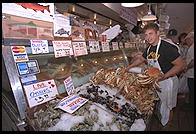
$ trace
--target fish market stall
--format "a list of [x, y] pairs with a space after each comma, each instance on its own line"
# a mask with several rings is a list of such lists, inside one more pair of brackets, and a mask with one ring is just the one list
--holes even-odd
[[[130, 83], [134, 86], [139, 85], [141, 86], [145, 84], [137, 77], [132, 73], [128, 73], [127, 79], [124, 81], [128, 84], [119, 83], [120, 79], [113, 80], [113, 82], [109, 82], [108, 84], [104, 84], [104, 81], [108, 82], [107, 79], [102, 78], [104, 70], [102, 69], [96, 72], [95, 76], [93, 76], [89, 82], [81, 86], [76, 88], [75, 94], [64, 98], [63, 96], [59, 95], [56, 99], [49, 102], [43, 108], [35, 110], [31, 116], [28, 116], [27, 120], [32, 127], [37, 130], [56, 131], [93, 131], [141, 131], [146, 130], [150, 122], [150, 119], [153, 113], [156, 103], [159, 99], [155, 91], [155, 88], [152, 87], [152, 78], [149, 82], [145, 81], [147, 86], [135, 88], [132, 87], [130, 88], [126, 86], [131, 84]], [[60, 108], [60, 105], [67, 103], [77, 97], [81, 97], [89, 100], [85, 104], [75, 111], [69, 112], [68, 113]], [[117, 75], [119, 79], [121, 75], [124, 75], [123, 69], [122, 67], [115, 70], [113, 68], [115, 79]], [[74, 109], [78, 107], [76, 103], [74, 107], [74, 104], [77, 101], [73, 102], [71, 107]], [[105, 76], [109, 75], [109, 70], [105, 70], [106, 73]], [[139, 76], [146, 76], [143, 74], [136, 74]], [[32, 110], [30, 110], [26, 113], [32, 113]], [[64, 128], [62, 124], [67, 124]], [[107, 76], [112, 80], [111, 76]], [[120, 90], [116, 88], [120, 86]], [[110, 74], [112, 71], [110, 68]], [[66, 104], [69, 106], [70, 104]], [[31, 117], [32, 119], [28, 118]]]

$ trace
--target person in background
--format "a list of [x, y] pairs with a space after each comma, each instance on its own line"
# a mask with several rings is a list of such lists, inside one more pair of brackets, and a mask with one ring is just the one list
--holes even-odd
[[180, 48], [179, 47], [176, 42], [176, 39], [175, 39], [177, 35], [177, 31], [174, 29], [170, 29], [172, 30], [169, 30], [166, 36], [166, 39], [163, 39], [168, 42], [177, 48], [178, 52], [181, 54]]
[[181, 53], [182, 58], [185, 60], [185, 57], [189, 47], [184, 40], [187, 35], [187, 33], [182, 33], [178, 36], [179, 46]]
[[189, 105], [187, 105], [187, 108], [191, 110], [194, 110], [194, 32], [190, 32], [185, 38], [185, 41], [189, 47], [186, 57], [186, 65], [184, 69], [185, 74], [184, 74], [188, 79], [187, 81], [189, 89]]
[[173, 47], [170, 43], [160, 39], [160, 33], [158, 25], [155, 23], [149, 23], [144, 27], [145, 39], [150, 45], [147, 47], [143, 54], [144, 55], [139, 56], [136, 60], [125, 69], [125, 71], [129, 71], [129, 69], [137, 66], [146, 61], [147, 61], [148, 65], [148, 67], [155, 67], [159, 69], [162, 73], [158, 79], [157, 80], [161, 88], [161, 92], [156, 91], [159, 96], [161, 101], [160, 102], [159, 110], [160, 114], [159, 119], [160, 119], [163, 126], [165, 126], [169, 121], [171, 122], [173, 115], [173, 108], [176, 107], [177, 101], [178, 83], [178, 79], [176, 75], [179, 72], [184, 68], [184, 63], [182, 58], [176, 48]]
[[[187, 103], [189, 102], [189, 90], [187, 82], [187, 77], [183, 75], [183, 71], [182, 71], [178, 74], [179, 82], [179, 88], [178, 92], [179, 94], [177, 95], [181, 98], [184, 98], [186, 104]], [[181, 51], [181, 55], [184, 61], [185, 61], [187, 52], [189, 47], [185, 41], [186, 40], [184, 40], [187, 35], [187, 33], [183, 33], [185, 32], [181, 33], [178, 37], [178, 41], [180, 50]]]

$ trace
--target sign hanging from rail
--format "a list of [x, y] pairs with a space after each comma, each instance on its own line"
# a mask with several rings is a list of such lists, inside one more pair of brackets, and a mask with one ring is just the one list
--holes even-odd
[[30, 41], [32, 53], [33, 54], [38, 54], [49, 53], [48, 42], [47, 40], [39, 40], [34, 39], [30, 40]]
[[73, 51], [71, 41], [52, 41], [54, 50], [55, 58], [67, 56], [73, 55]]
[[120, 10], [120, 17], [126, 20], [130, 23], [135, 25], [136, 27], [137, 23], [137, 12], [135, 8], [129, 8], [121, 7]]

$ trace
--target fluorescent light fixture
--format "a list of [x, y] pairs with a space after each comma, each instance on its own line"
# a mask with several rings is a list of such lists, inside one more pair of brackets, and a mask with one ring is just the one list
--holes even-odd
[[143, 5], [145, 3], [121, 3], [121, 6], [126, 7], [137, 7]]
[[142, 17], [142, 21], [152, 21], [157, 19], [157, 17], [151, 13], [150, 6], [149, 4], [149, 9], [148, 14]]

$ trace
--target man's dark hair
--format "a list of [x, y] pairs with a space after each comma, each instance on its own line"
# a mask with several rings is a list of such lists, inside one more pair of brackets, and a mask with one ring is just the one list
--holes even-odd
[[148, 29], [152, 29], [156, 31], [156, 32], [159, 31], [159, 26], [155, 23], [148, 23], [148, 24], [144, 26], [143, 31], [144, 32]]
[[184, 39], [187, 35], [187, 33], [181, 33], [178, 37], [179, 43], [183, 42], [182, 41], [181, 38], [184, 37]]

